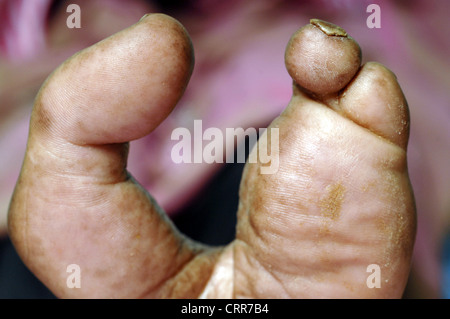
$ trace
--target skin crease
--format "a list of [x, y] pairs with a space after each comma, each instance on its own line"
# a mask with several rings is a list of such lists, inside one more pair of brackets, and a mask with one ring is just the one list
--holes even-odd
[[[287, 108], [270, 126], [280, 129], [280, 171], [271, 175], [260, 175], [259, 164], [247, 164], [242, 178], [236, 240], [226, 247], [212, 249], [193, 242], [178, 232], [155, 202], [126, 171], [128, 141], [147, 135], [169, 114], [186, 88], [193, 66], [193, 51], [186, 31], [175, 19], [159, 14], [145, 16], [139, 23], [79, 53], [59, 67], [43, 85], [37, 97], [30, 124], [30, 133], [23, 168], [11, 203], [8, 222], [11, 240], [25, 263], [58, 297], [108, 298], [259, 297], [277, 298], [284, 297], [401, 297], [408, 276], [415, 232], [415, 208], [406, 165], [406, 148], [409, 130], [407, 104], [393, 75], [378, 63], [368, 63], [359, 70], [359, 47], [352, 41], [333, 42], [336, 37], [330, 37], [313, 26], [307, 26], [290, 40], [286, 52], [286, 65], [290, 74], [303, 68], [303, 61], [291, 61], [300, 41], [318, 41], [323, 48], [334, 47], [356, 64], [339, 68], [339, 59], [318, 67], [332, 73], [331, 67], [338, 67], [349, 81], [319, 83], [305, 75], [311, 85], [304, 89], [295, 83], [293, 96]], [[73, 263], [79, 264], [83, 274], [82, 289], [68, 289], [66, 266]], [[383, 282], [380, 290], [366, 287], [367, 266], [375, 263], [381, 266]], [[386, 117], [371, 121], [371, 108], [386, 104]], [[321, 97], [308, 95], [307, 90], [318, 93]], [[367, 101], [361, 109], [357, 108], [361, 101]]]

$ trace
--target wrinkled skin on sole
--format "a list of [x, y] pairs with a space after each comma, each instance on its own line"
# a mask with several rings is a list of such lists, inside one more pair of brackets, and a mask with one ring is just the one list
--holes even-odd
[[[368, 63], [360, 67], [360, 50], [355, 41], [331, 24], [316, 20], [298, 31], [289, 41], [286, 51], [286, 67], [294, 80], [292, 100], [281, 115], [274, 120], [265, 134], [271, 134], [270, 128], [279, 128], [279, 170], [272, 174], [260, 174], [261, 163], [247, 163], [242, 177], [236, 239], [226, 247], [212, 248], [196, 243], [179, 233], [156, 202], [126, 170], [128, 142], [151, 133], [173, 109], [185, 90], [193, 68], [193, 49], [186, 31], [175, 19], [159, 14], [147, 15], [133, 26], [77, 54], [60, 66], [44, 83], [36, 99], [31, 120], [28, 144], [22, 170], [11, 202], [8, 219], [10, 236], [22, 260], [56, 296], [67, 298], [191, 298], [195, 297], [214, 298], [250, 297], [262, 298], [369, 297], [401, 297], [408, 276], [415, 233], [415, 207], [407, 170], [406, 153], [409, 131], [409, 118], [407, 104], [394, 75], [379, 63]], [[78, 264], [82, 270], [82, 288], [67, 289], [67, 265]], [[381, 270], [381, 287], [373, 290], [367, 287], [367, 266], [378, 264]], [[303, 50], [338, 53], [318, 58]], [[322, 81], [317, 77], [324, 73], [329, 81]]]

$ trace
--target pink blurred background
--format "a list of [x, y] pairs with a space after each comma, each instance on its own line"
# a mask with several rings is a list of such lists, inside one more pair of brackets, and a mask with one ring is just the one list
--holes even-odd
[[[85, 1], [17, 0], [0, 0], [0, 235], [6, 237], [6, 216], [8, 204], [19, 172], [26, 145], [29, 118], [34, 97], [45, 78], [63, 61], [76, 52], [136, 22], [147, 12], [164, 12], [176, 17], [187, 29], [193, 40], [197, 64], [185, 95], [173, 113], [152, 135], [132, 143], [128, 169], [150, 191], [160, 204], [172, 216], [176, 215], [219, 169], [220, 165], [196, 164], [175, 165], [169, 155], [174, 142], [169, 137], [175, 127], [192, 127], [194, 119], [203, 119], [203, 127], [265, 127], [288, 103], [291, 93], [291, 81], [284, 67], [284, 50], [288, 40], [296, 29], [308, 23], [310, 18], [320, 18], [344, 27], [349, 34], [358, 41], [363, 50], [363, 62], [374, 60], [383, 63], [396, 74], [407, 98], [411, 111], [411, 141], [408, 149], [410, 174], [416, 198], [419, 225], [414, 255], [413, 268], [406, 296], [418, 298], [442, 298], [441, 246], [450, 224], [450, 110], [448, 89], [450, 85], [450, 29], [447, 25], [450, 2], [445, 0], [437, 1], [416, 0], [404, 1], [362, 1], [358, 0], [278, 1], [211, 0], [191, 1], [92, 0]], [[371, 29], [366, 26], [367, 6], [373, 2], [381, 6], [381, 29]], [[81, 29], [70, 29], [66, 26], [67, 6], [75, 2], [81, 7]]]

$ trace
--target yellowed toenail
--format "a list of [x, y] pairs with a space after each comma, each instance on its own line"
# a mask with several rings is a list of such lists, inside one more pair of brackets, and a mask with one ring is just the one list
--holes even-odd
[[142, 17], [139, 21], [143, 20], [145, 18], [150, 15], [152, 14], [150, 13], [148, 13], [143, 16]]
[[310, 24], [311, 24], [317, 27], [323, 32], [327, 35], [330, 36], [347, 37], [348, 35], [346, 31], [342, 28], [334, 24], [318, 19], [310, 19]]

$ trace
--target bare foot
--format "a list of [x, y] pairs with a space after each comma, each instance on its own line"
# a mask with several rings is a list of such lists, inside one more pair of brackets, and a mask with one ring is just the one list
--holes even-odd
[[[260, 164], [247, 164], [241, 186], [235, 259], [235, 276], [240, 285], [235, 288], [236, 296], [282, 297], [400, 297], [407, 282], [415, 233], [415, 208], [406, 165], [406, 148], [409, 132], [409, 117], [407, 104], [394, 75], [379, 63], [367, 63], [359, 69], [360, 57], [359, 45], [340, 28], [322, 21], [312, 20], [311, 24], [299, 30], [291, 39], [286, 51], [286, 66], [294, 81], [294, 94], [288, 107], [268, 128], [279, 128], [279, 171], [272, 175], [258, 175]], [[368, 265], [380, 266], [381, 289], [367, 289]]]
[[[236, 240], [226, 247], [212, 248], [194, 242], [179, 233], [156, 203], [126, 171], [128, 142], [146, 135], [158, 126], [175, 106], [187, 85], [193, 66], [193, 50], [187, 33], [178, 22], [163, 14], [147, 15], [135, 25], [75, 55], [58, 68], [44, 84], [37, 96], [32, 116], [27, 150], [21, 174], [10, 206], [9, 217], [10, 236], [23, 262], [59, 297], [124, 298], [151, 297], [156, 298], [179, 297], [401, 297], [407, 279], [415, 232], [415, 209], [406, 166], [406, 150], [409, 128], [407, 104], [393, 74], [381, 65], [371, 62], [360, 68], [359, 46], [338, 27], [316, 21], [298, 31], [289, 42], [286, 53], [286, 65], [295, 82], [292, 100], [284, 112], [269, 127], [279, 129], [279, 169], [275, 174], [260, 175], [259, 164], [247, 164], [242, 181]], [[72, 290], [67, 287], [67, 266], [76, 263], [82, 270], [82, 288]], [[367, 286], [367, 265], [378, 264], [381, 270], [381, 288], [371, 289]]]

